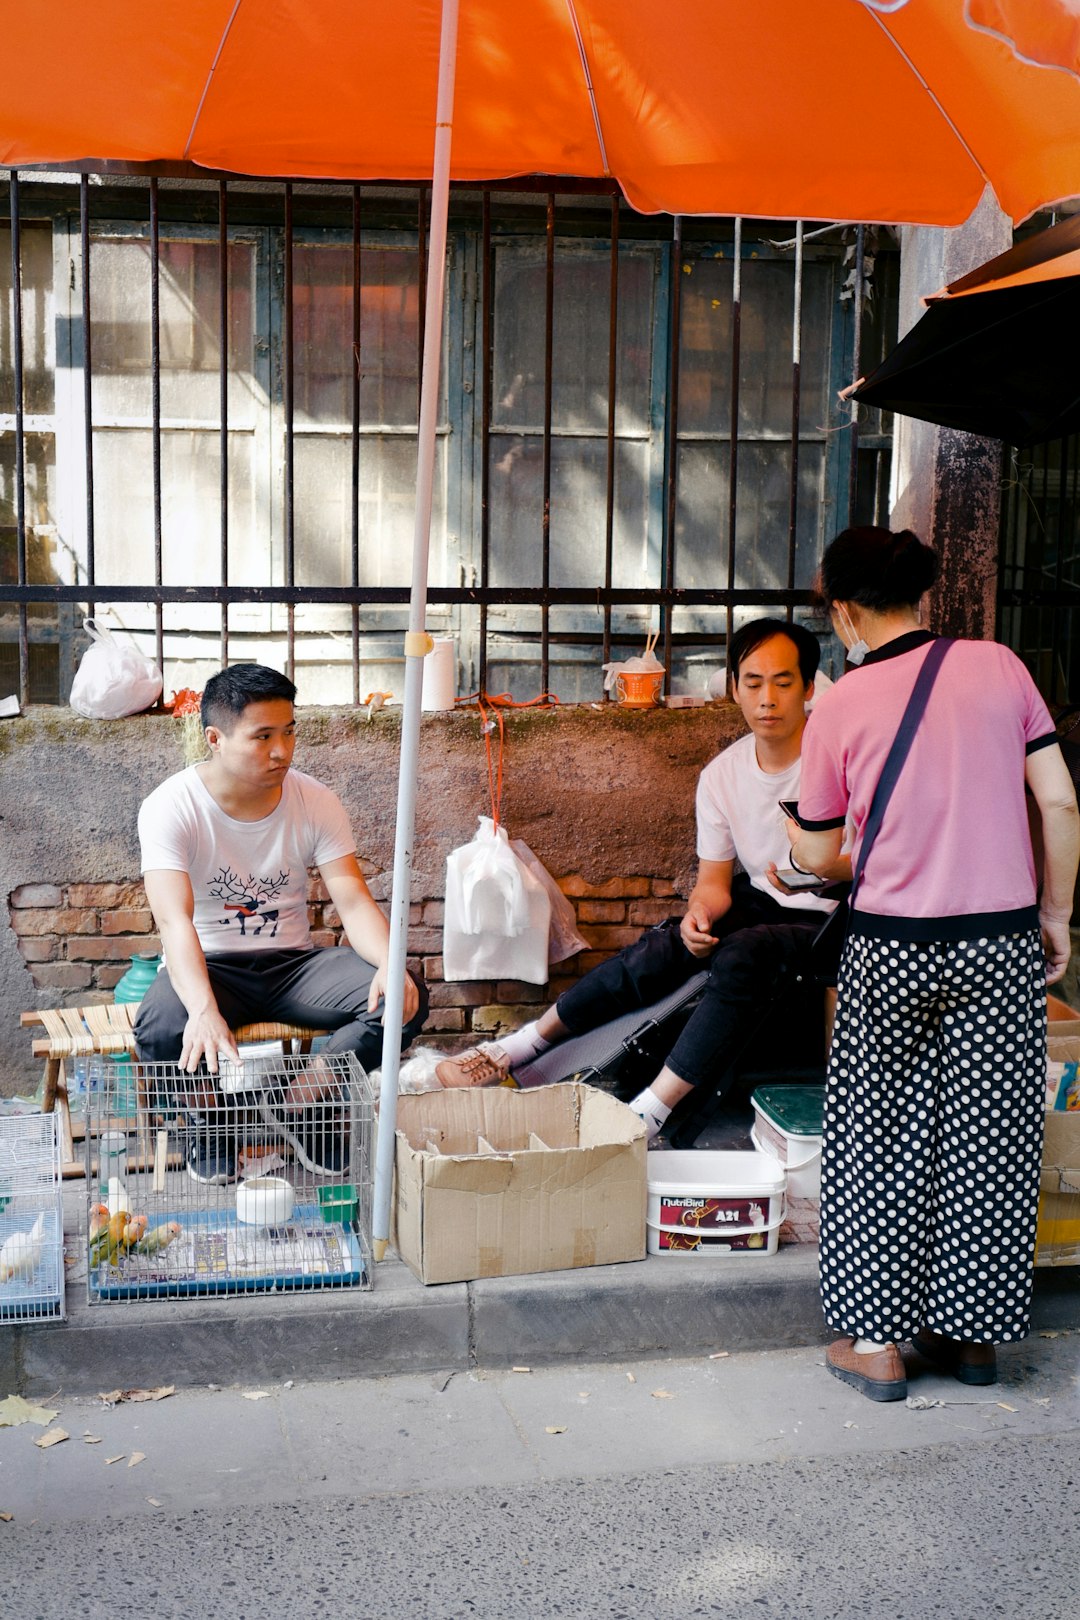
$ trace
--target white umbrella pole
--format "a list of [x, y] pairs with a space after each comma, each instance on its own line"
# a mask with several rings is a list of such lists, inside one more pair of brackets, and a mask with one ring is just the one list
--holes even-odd
[[405, 978], [419, 748], [423, 659], [433, 646], [425, 627], [433, 480], [441, 366], [449, 181], [459, 0], [443, 0], [425, 318], [409, 624], [405, 642], [405, 671], [394, 862], [373, 1211], [374, 1259], [381, 1262], [387, 1248], [395, 1151], [396, 1110]]

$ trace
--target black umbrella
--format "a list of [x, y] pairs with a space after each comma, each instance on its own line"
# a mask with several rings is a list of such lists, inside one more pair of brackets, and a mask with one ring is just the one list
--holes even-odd
[[847, 392], [863, 403], [1024, 447], [1080, 430], [1080, 217], [1074, 217], [1024, 242], [926, 299], [927, 312], [870, 376]]

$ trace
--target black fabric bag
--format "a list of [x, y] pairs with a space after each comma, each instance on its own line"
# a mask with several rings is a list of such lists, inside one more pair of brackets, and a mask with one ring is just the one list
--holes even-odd
[[513, 1071], [522, 1089], [573, 1079], [607, 1090], [624, 1100], [634, 1097], [655, 1077], [700, 999], [709, 974], [705, 968], [647, 1008], [637, 1007], [593, 1030], [558, 1043], [529, 1064]]

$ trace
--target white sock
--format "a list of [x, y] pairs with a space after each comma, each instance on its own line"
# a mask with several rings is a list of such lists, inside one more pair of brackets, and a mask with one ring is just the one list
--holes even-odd
[[857, 1337], [853, 1345], [854, 1352], [858, 1354], [872, 1354], [887, 1348], [889, 1342], [883, 1341], [878, 1342]]
[[659, 1133], [663, 1125], [672, 1112], [672, 1108], [661, 1101], [650, 1088], [647, 1088], [629, 1103], [630, 1108], [642, 1118], [646, 1128], [647, 1140], [652, 1141]]
[[504, 1037], [500, 1038], [498, 1043], [508, 1057], [511, 1069], [531, 1062], [549, 1048], [552, 1043], [537, 1034], [537, 1022], [533, 1021]]

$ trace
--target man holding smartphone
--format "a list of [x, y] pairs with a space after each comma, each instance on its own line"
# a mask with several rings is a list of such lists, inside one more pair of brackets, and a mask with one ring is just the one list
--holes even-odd
[[[700, 774], [696, 798], [698, 875], [682, 919], [672, 918], [574, 984], [540, 1018], [497, 1043], [488, 1043], [440, 1064], [435, 1072], [444, 1086], [493, 1085], [561, 1040], [590, 1031], [637, 1007], [647, 1007], [709, 964], [710, 977], [701, 999], [656, 1078], [630, 1105], [644, 1119], [650, 1140], [656, 1137], [676, 1104], [698, 1085], [718, 1090], [772, 994], [780, 970], [808, 961], [812, 940], [834, 904], [822, 897], [817, 876], [808, 889], [799, 873], [777, 886], [778, 867], [791, 872], [790, 844], [780, 800], [797, 802], [806, 704], [812, 698], [820, 651], [816, 637], [803, 626], [764, 618], [742, 626], [729, 645], [729, 685], [750, 732], [715, 757]], [[850, 879], [850, 859], [843, 854], [826, 875], [831, 882]]]

